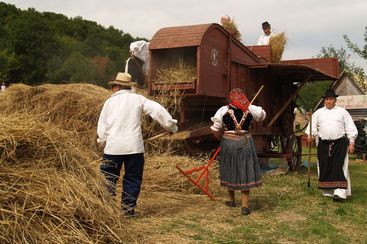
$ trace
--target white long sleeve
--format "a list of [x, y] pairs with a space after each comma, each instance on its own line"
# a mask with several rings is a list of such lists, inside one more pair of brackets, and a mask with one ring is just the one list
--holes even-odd
[[[219, 108], [215, 114], [211, 119], [211, 120], [213, 123], [213, 125], [209, 128], [214, 131], [219, 131], [222, 127], [222, 118], [228, 110], [228, 106], [221, 106], [223, 107]], [[260, 106], [250, 105], [248, 109], [248, 110], [256, 121], [260, 121], [264, 120], [266, 116], [266, 112]]]
[[[335, 106], [334, 108], [328, 109], [325, 107], [319, 109], [313, 114], [312, 119], [312, 136], [318, 136], [322, 139], [327, 140], [334, 140], [342, 137], [346, 135], [351, 143], [354, 143], [355, 139], [358, 135], [358, 131], [349, 113], [343, 108]], [[305, 131], [306, 135], [310, 135], [310, 125], [309, 123]]]
[[149, 115], [166, 129], [172, 132], [177, 132], [177, 121], [173, 119], [166, 109], [161, 105], [138, 94], [133, 93], [131, 90], [122, 90], [113, 94], [105, 103], [102, 109], [98, 122], [97, 131], [98, 137], [97, 142], [102, 143], [106, 143], [104, 153], [114, 155], [119, 155], [139, 153], [144, 153], [144, 145], [141, 126], [141, 117], [143, 112]]
[[178, 129], [177, 124], [177, 120], [173, 119], [169, 113], [163, 106], [156, 102], [148, 99], [145, 99], [143, 105], [143, 109], [144, 113], [148, 115], [153, 119], [157, 121], [162, 127], [171, 132], [175, 133]]

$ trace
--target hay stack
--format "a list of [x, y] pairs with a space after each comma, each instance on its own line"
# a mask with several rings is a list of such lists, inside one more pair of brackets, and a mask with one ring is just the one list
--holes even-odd
[[81, 149], [76, 133], [59, 129], [49, 122], [40, 121], [31, 114], [13, 112], [9, 115], [2, 114], [0, 118], [0, 211], [1, 215], [0, 236], [1, 242], [24, 243], [89, 243], [108, 242], [117, 243], [133, 241], [125, 219], [120, 216], [121, 211], [105, 191], [104, 181], [98, 171], [97, 162], [93, 162], [90, 152]]
[[[0, 94], [1, 101], [0, 106], [0, 111], [5, 114], [20, 113], [31, 114], [44, 122], [50, 122], [59, 128], [69, 131], [77, 132], [75, 135], [82, 145], [92, 151], [96, 151], [96, 129], [98, 120], [103, 103], [109, 98], [112, 93], [106, 89], [93, 85], [85, 83], [77, 83], [75, 84], [69, 84], [59, 85], [47, 84], [33, 87], [22, 84], [15, 84], [10, 86], [6, 91]], [[148, 97], [147, 90], [137, 90], [138, 93], [158, 102], [170, 111], [174, 118], [178, 117], [179, 106], [182, 96], [178, 93], [174, 91], [162, 91], [153, 97]], [[148, 116], [144, 116], [143, 123], [143, 134], [144, 138], [148, 138], [161, 132], [162, 128]], [[148, 144], [147, 151], [152, 150], [156, 153], [160, 153], [169, 151], [173, 148], [171, 143], [155, 141]], [[165, 146], [170, 145], [169, 150]]]
[[237, 23], [234, 20], [234, 18], [232, 18], [227, 15], [221, 17], [221, 23], [224, 28], [233, 36], [237, 39], [240, 40], [241, 40], [241, 34], [239, 30], [238, 29]]
[[108, 90], [94, 85], [83, 83], [58, 85], [47, 84], [33, 87], [22, 84], [15, 84], [10, 86], [6, 91], [1, 94], [1, 98], [0, 111], [6, 114], [10, 114], [14, 112], [21, 113], [30, 113], [38, 117], [39, 121], [51, 122], [56, 126], [65, 130], [77, 132], [78, 139], [85, 145], [91, 148], [95, 148], [96, 127], [100, 112], [104, 102], [111, 94]]
[[[113, 200], [105, 190], [105, 182], [99, 171], [99, 157], [96, 153], [94, 144], [98, 117], [103, 103], [112, 94], [105, 89], [88, 84], [44, 85], [33, 87], [15, 83], [0, 95], [0, 168], [0, 241], [18, 243], [58, 243], [62, 242], [89, 243], [110, 243], [133, 242], [135, 238], [131, 234], [125, 218], [121, 217], [120, 200]], [[198, 159], [166, 155], [173, 143], [166, 140], [166, 144], [156, 143], [147, 156], [143, 189], [151, 191], [179, 191], [200, 192], [197, 188], [180, 175], [174, 165], [179, 163], [183, 170], [207, 163], [207, 158]], [[181, 95], [175, 91], [163, 92], [152, 98], [160, 103], [174, 113], [179, 111]], [[144, 138], [156, 134], [162, 129], [157, 124], [151, 123], [147, 117], [143, 125]], [[210, 178], [214, 182], [218, 180], [218, 170], [212, 166]], [[146, 95], [145, 91], [138, 92]]]
[[168, 84], [187, 83], [193, 83], [196, 78], [196, 69], [195, 65], [186, 63], [181, 59], [180, 59], [177, 65], [172, 67], [166, 68], [159, 68], [157, 71], [157, 75], [156, 80], [153, 82], [159, 84], [163, 84], [170, 85]]
[[280, 63], [283, 54], [287, 43], [287, 39], [284, 32], [278, 34], [276, 34], [270, 37], [269, 44], [271, 48], [271, 53], [272, 63]]

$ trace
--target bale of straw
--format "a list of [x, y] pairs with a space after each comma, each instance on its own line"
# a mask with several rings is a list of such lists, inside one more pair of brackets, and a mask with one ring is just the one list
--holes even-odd
[[60, 129], [48, 122], [40, 121], [31, 114], [21, 113], [13, 113], [9, 115], [2, 114], [0, 121], [0, 211], [1, 215], [0, 236], [1, 242], [24, 243], [88, 243], [109, 242], [114, 243], [129, 242], [134, 240], [125, 219], [121, 215], [121, 210], [108, 194], [105, 189], [104, 179], [98, 172], [98, 162], [93, 161], [90, 152], [81, 147], [73, 132]]
[[272, 63], [280, 63], [283, 54], [287, 43], [287, 39], [284, 32], [278, 34], [276, 34], [270, 37], [269, 44], [271, 48], [271, 55]]

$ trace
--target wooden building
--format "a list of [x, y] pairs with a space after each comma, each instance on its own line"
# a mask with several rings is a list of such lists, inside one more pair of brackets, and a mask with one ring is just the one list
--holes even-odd
[[[331, 87], [339, 97], [337, 99], [337, 105], [346, 109], [351, 115], [354, 121], [358, 121], [367, 118], [367, 97], [361, 89], [352, 78], [343, 72], [340, 76], [339, 79], [335, 80]], [[322, 100], [321, 98], [318, 104], [318, 108], [323, 106]]]

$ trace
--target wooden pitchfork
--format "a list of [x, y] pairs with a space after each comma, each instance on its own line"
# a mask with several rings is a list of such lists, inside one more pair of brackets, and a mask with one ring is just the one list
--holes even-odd
[[310, 139], [308, 143], [309, 143], [308, 148], [308, 154], [309, 152], [308, 159], [308, 178], [307, 185], [309, 189], [310, 187], [310, 179], [311, 163], [311, 159], [312, 155], [311, 154], [311, 150], [313, 142], [312, 137], [312, 111], [311, 109], [310, 114], [309, 126], [310, 130], [309, 135]]
[[[220, 147], [218, 147], [213, 155], [209, 160], [207, 164], [187, 170], [183, 170], [177, 165], [176, 164], [176, 168], [195, 185], [205, 194], [212, 200], [216, 200], [213, 196], [209, 191], [209, 168], [219, 153], [220, 151]], [[252, 104], [257, 97], [263, 88], [264, 86], [263, 84], [258, 91], [249, 104], [247, 108]], [[194, 179], [189, 175], [195, 172], [199, 172], [202, 171], [199, 176], [195, 179]], [[204, 187], [200, 182], [204, 175], [205, 177]]]

